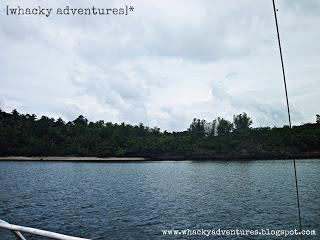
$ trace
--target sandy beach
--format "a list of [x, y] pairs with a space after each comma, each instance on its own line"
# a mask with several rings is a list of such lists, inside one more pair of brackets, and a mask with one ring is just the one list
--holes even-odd
[[101, 161], [143, 161], [147, 160], [146, 158], [134, 157], [109, 157], [105, 158], [91, 157], [78, 157], [74, 156], [68, 157], [48, 156], [36, 156], [32, 157], [20, 156], [6, 156], [4, 157], [0, 157], [0, 161], [89, 161], [93, 161], [97, 162]]

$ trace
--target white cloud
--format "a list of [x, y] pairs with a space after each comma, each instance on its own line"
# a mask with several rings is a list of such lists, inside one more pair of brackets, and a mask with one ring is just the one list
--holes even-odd
[[[74, 1], [72, 6], [91, 6], [104, 7], [131, 4], [135, 6], [135, 13], [126, 17], [112, 16], [44, 17], [21, 17], [5, 16], [3, 11], [0, 15], [0, 42], [1, 46], [0, 65], [0, 107], [8, 111], [16, 108], [22, 112], [45, 114], [56, 117], [61, 116], [70, 121], [81, 114], [92, 120], [104, 119], [106, 121], [127, 122], [133, 124], [143, 123], [169, 130], [184, 130], [194, 117], [210, 119], [220, 116], [231, 119], [233, 114], [246, 112], [253, 117], [256, 126], [263, 125], [280, 125], [287, 124], [287, 120], [280, 63], [275, 30], [272, 3], [268, 1], [238, 0], [223, 1], [195, 0], [173, 1], [137, 0], [129, 2], [121, 1], [88, 1]], [[320, 36], [318, 29], [320, 3], [316, 1], [298, 1], [278, 0], [277, 4], [279, 9], [278, 16], [288, 81], [289, 94], [294, 123], [313, 121], [317, 110], [317, 99], [320, 92], [319, 70]], [[68, 1], [61, 0], [45, 4], [50, 7], [64, 7]], [[23, 6], [38, 6], [41, 2], [34, 0], [24, 1]], [[0, 6], [4, 10], [5, 4], [16, 5], [21, 1], [4, 1]]]

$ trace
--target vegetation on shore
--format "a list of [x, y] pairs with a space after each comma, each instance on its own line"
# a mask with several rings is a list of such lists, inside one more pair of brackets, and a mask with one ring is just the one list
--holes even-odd
[[134, 126], [123, 123], [119, 124], [101, 121], [91, 122], [81, 115], [73, 121], [65, 122], [61, 118], [55, 119], [43, 116], [38, 119], [35, 114], [21, 114], [14, 110], [10, 113], [0, 110], [0, 156], [84, 156], [107, 157], [113, 156], [124, 157], [142, 157], [158, 159], [185, 159], [195, 158], [199, 159], [250, 158], [256, 159], [263, 158], [320, 157], [320, 116], [317, 116], [317, 122], [296, 126], [291, 129], [287, 126], [281, 128], [267, 127], [251, 128], [252, 120], [246, 113], [235, 115], [232, 122], [222, 118], [207, 122], [206, 120], [194, 119], [187, 131], [178, 132], [162, 132], [158, 127], [150, 128], [141, 124]]

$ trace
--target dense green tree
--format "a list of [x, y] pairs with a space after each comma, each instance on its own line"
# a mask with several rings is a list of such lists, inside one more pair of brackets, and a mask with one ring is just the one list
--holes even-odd
[[248, 130], [252, 124], [253, 123], [250, 117], [248, 117], [246, 113], [241, 113], [243, 114], [235, 115], [233, 117], [233, 124], [234, 130], [239, 132], [242, 131]]
[[233, 129], [233, 124], [229, 121], [219, 117], [217, 120], [217, 135], [220, 136], [226, 135], [230, 133]]
[[198, 119], [193, 119], [188, 131], [176, 132], [161, 131], [158, 127], [146, 127], [142, 123], [136, 126], [123, 123], [119, 124], [104, 121], [90, 122], [81, 115], [73, 121], [65, 122], [62, 118], [55, 119], [44, 116], [38, 118], [33, 114], [22, 114], [15, 110], [10, 113], [0, 110], [0, 155], [49, 156], [97, 156], [101, 157], [114, 156], [138, 156], [161, 159], [233, 157], [254, 158], [288, 158], [292, 156], [314, 156], [320, 153], [320, 124], [306, 124], [299, 126], [295, 126], [291, 129], [287, 127], [277, 128], [264, 127], [256, 128], [250, 128], [252, 121], [245, 113], [235, 116], [233, 124], [229, 121], [222, 118], [218, 118], [211, 122]]
[[83, 116], [81, 115], [77, 117], [73, 122], [74, 125], [81, 126], [87, 126], [88, 122], [88, 120]]
[[204, 120], [202, 120], [195, 118], [188, 129], [193, 136], [199, 138], [199, 137], [203, 137], [205, 135], [206, 125], [206, 121]]

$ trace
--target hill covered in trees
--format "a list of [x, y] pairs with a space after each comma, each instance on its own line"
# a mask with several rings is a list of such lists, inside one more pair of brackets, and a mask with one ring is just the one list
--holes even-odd
[[194, 119], [187, 131], [177, 132], [161, 132], [158, 127], [150, 128], [141, 124], [134, 126], [124, 123], [120, 124], [102, 121], [90, 122], [84, 117], [80, 116], [73, 121], [65, 122], [61, 118], [55, 119], [43, 116], [38, 119], [35, 114], [21, 114], [14, 110], [10, 113], [0, 110], [0, 156], [84, 156], [107, 157], [113, 156], [124, 157], [144, 157], [154, 159], [270, 159], [320, 157], [320, 117], [317, 116], [317, 123], [310, 123], [299, 126], [295, 126], [291, 129], [286, 126], [279, 128], [262, 127], [258, 128], [251, 128], [252, 120], [244, 113], [234, 116], [232, 122], [222, 118], [215, 119], [211, 123], [204, 120]]

